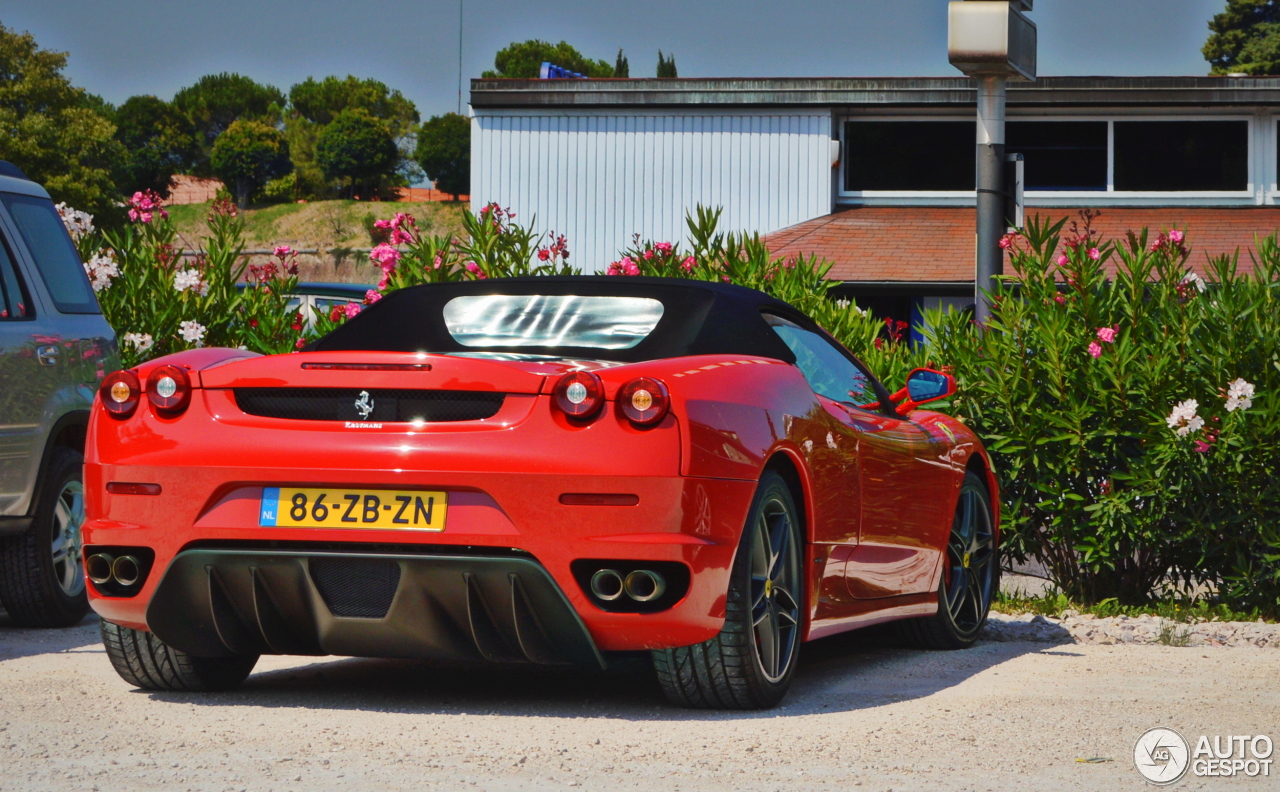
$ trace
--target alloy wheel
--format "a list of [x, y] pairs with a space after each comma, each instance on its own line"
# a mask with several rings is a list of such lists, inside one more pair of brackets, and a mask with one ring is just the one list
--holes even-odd
[[955, 626], [962, 634], [971, 635], [981, 627], [994, 596], [995, 548], [992, 516], [980, 490], [972, 485], [962, 489], [947, 548], [947, 577], [945, 593], [945, 603]]
[[84, 591], [85, 583], [81, 553], [82, 540], [80, 531], [84, 521], [84, 485], [78, 481], [68, 481], [59, 494], [52, 516], [52, 561], [55, 579], [63, 593], [70, 597], [78, 596]]
[[786, 505], [779, 498], [772, 498], [762, 505], [754, 530], [750, 559], [752, 625], [755, 651], [765, 678], [775, 683], [786, 675], [795, 656], [799, 629], [799, 574], [792, 516]]

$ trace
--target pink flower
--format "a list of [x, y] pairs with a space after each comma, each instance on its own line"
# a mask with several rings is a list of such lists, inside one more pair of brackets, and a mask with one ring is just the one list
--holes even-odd
[[615, 275], [622, 275], [621, 262], [615, 261], [610, 264], [606, 270], [606, 275], [614, 276]]
[[1065, 296], [1059, 293], [1054, 296], [1054, 301], [1060, 305], [1064, 305], [1066, 302]]
[[1115, 339], [1118, 330], [1118, 326], [1116, 327], [1105, 327], [1097, 329], [1097, 338], [1101, 341], [1107, 343], [1113, 343]]
[[370, 253], [370, 259], [379, 264], [385, 273], [391, 273], [396, 267], [401, 257], [401, 253], [395, 248], [387, 244], [383, 244], [374, 248]]
[[1089, 258], [1095, 261], [1099, 260], [1101, 257], [1101, 251], [1097, 248], [1090, 248], [1088, 252]]
[[695, 260], [693, 256], [688, 256], [682, 261], [681, 268], [687, 273], [691, 273], [695, 266]]
[[673, 247], [670, 243], [665, 242], [661, 242], [654, 245], [655, 249], [665, 254], [671, 254]]
[[392, 227], [392, 221], [383, 219], [385, 220], [376, 220], [373, 226], [377, 229], [382, 230], [390, 230]]
[[434, 264], [433, 268], [439, 270], [442, 264], [442, 259], [441, 255], [437, 255], [434, 259]]
[[383, 295], [379, 292], [371, 289], [366, 292], [365, 299], [365, 305], [371, 305], [382, 299]]
[[1181, 244], [1184, 240], [1184, 233], [1176, 229], [1175, 229], [1169, 232], [1168, 236], [1171, 242], [1175, 244]]
[[274, 255], [281, 258], [285, 258], [294, 252], [290, 246], [285, 245], [283, 246], [277, 246], [274, 250]]
[[306, 343], [305, 338], [299, 337], [294, 345], [296, 349], [300, 350], [304, 347]]
[[999, 243], [1000, 248], [1006, 250], [1012, 247], [1013, 241], [1009, 236], [1004, 236], [1006, 237], [1002, 237]]
[[1091, 342], [1088, 347], [1088, 354], [1095, 359], [1100, 358], [1102, 354], [1102, 347], [1096, 342]]
[[394, 245], [411, 243], [413, 239], [412, 235], [400, 229], [396, 229], [392, 231], [389, 240], [390, 244]]
[[356, 303], [348, 303], [341, 307], [343, 311], [348, 319], [353, 318], [363, 310], [362, 306]]
[[643, 256], [645, 260], [652, 260], [654, 254], [652, 248], [644, 252]]
[[539, 260], [546, 261], [550, 259], [551, 255], [550, 251], [546, 248], [539, 250], [538, 255]]
[[640, 275], [640, 270], [637, 264], [630, 258], [628, 256], [622, 260], [622, 274], [630, 276], [636, 276]]
[[139, 214], [140, 222], [146, 223], [150, 223], [152, 219], [152, 213], [148, 211], [144, 211]]
[[487, 275], [483, 271], [474, 261], [467, 261], [464, 266], [467, 271], [476, 279], [486, 279]]
[[131, 208], [128, 213], [129, 218], [131, 222], [138, 222], [140, 216], [137, 210]]
[[1061, 254], [1057, 260], [1057, 264], [1063, 267], [1067, 266], [1070, 262], [1069, 257], [1065, 254]]
[[1203, 440], [1196, 440], [1194, 446], [1194, 450], [1199, 453], [1206, 453], [1211, 449], [1211, 445]]

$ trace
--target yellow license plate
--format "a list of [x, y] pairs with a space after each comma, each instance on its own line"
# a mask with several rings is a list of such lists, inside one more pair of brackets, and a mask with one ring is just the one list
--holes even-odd
[[340, 529], [374, 529], [444, 531], [447, 506], [447, 492], [282, 488], [267, 487], [263, 490], [259, 526], [298, 527]]

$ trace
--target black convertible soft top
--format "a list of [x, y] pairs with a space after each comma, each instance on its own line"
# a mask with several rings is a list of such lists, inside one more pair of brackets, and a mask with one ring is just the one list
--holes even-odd
[[[331, 333], [308, 346], [307, 351], [379, 351], [453, 353], [499, 352], [632, 362], [708, 354], [754, 355], [795, 363], [795, 356], [762, 317], [762, 310], [779, 314], [811, 326], [811, 322], [791, 305], [758, 291], [734, 285], [681, 279], [617, 276], [569, 276], [496, 279], [422, 285], [395, 291]], [[653, 298], [663, 303], [663, 315], [651, 332], [633, 348], [605, 349], [595, 347], [465, 346], [454, 339], [445, 325], [444, 308], [449, 301], [462, 295], [561, 295]]]

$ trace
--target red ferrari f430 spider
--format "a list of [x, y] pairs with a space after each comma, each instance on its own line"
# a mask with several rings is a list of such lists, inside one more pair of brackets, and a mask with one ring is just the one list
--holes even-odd
[[110, 659], [124, 680], [150, 690], [214, 690], [241, 684], [262, 654], [362, 656], [605, 666], [612, 652], [647, 651], [668, 699], [693, 707], [760, 708], [779, 703], [794, 675], [802, 642], [877, 623], [898, 620], [906, 637], [927, 648], [962, 648], [975, 642], [998, 584], [996, 486], [983, 445], [962, 422], [918, 407], [954, 392], [951, 376], [922, 368], [893, 395], [848, 351], [796, 308], [756, 291], [729, 285], [647, 278], [577, 277], [516, 279], [425, 285], [393, 293], [300, 353], [267, 357], [230, 349], [193, 349], [110, 375], [99, 390], [87, 441], [84, 556], [90, 596]]

